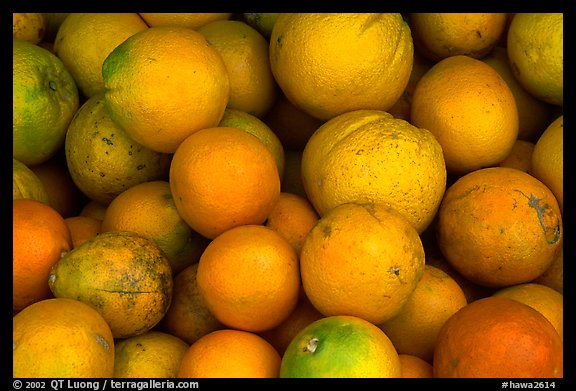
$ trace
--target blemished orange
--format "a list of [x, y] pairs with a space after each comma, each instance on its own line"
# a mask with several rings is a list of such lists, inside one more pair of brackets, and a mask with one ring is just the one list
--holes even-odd
[[115, 231], [132, 231], [152, 240], [164, 253], [170, 263], [174, 275], [186, 267], [198, 261], [207, 243], [206, 239], [192, 229], [178, 214], [168, 181], [159, 180], [137, 184], [124, 191], [110, 202], [101, 225], [102, 232]]
[[447, 320], [440, 332], [435, 350], [433, 367], [434, 377], [443, 378], [453, 377], [466, 378], [480, 377], [485, 378], [554, 378], [563, 376], [563, 345], [560, 337], [550, 322], [538, 311], [520, 302], [504, 297], [487, 297], [470, 303]]
[[183, 356], [177, 377], [182, 378], [278, 378], [281, 358], [273, 346], [261, 337], [251, 332], [232, 329], [224, 329], [212, 332], [202, 337], [190, 346]]
[[256, 29], [239, 20], [218, 20], [207, 24], [197, 29], [218, 52], [222, 57], [227, 68], [230, 84], [230, 94], [227, 107], [243, 111], [260, 118], [268, 112], [274, 103], [277, 93], [277, 86], [271, 70], [269, 58], [269, 43]]
[[233, 15], [230, 13], [138, 13], [142, 18], [150, 27], [167, 26], [171, 26], [184, 27], [192, 29], [196, 29], [208, 23], [219, 20], [228, 20]]
[[260, 332], [277, 326], [289, 316], [296, 306], [298, 300], [301, 281], [297, 254], [289, 242], [278, 233], [267, 227], [260, 225], [242, 225], [228, 230], [218, 236], [209, 243], [200, 259], [197, 274], [197, 287], [200, 294], [204, 298], [209, 309], [219, 321], [231, 328], [254, 332]]
[[305, 327], [315, 321], [324, 317], [311, 303], [307, 297], [301, 294], [298, 302], [295, 308], [285, 320], [277, 326], [273, 328], [260, 333], [258, 334], [274, 346], [281, 356], [283, 355], [286, 349], [294, 337]]
[[523, 87], [537, 98], [551, 104], [559, 106], [563, 106], [563, 54], [564, 50], [563, 43], [563, 13], [516, 13], [512, 19], [508, 30], [507, 43], [507, 53], [514, 74]]
[[447, 173], [441, 146], [430, 131], [424, 128], [418, 128], [403, 120], [393, 118], [390, 113], [374, 110], [357, 110], [340, 115], [323, 124], [312, 136], [304, 149], [301, 164], [301, 174], [306, 194], [321, 217], [337, 205], [348, 202], [366, 202], [387, 203], [401, 213], [419, 233], [423, 232], [433, 220], [445, 190]]
[[186, 137], [201, 129], [217, 126], [229, 101], [230, 84], [226, 65], [217, 50], [211, 46], [201, 34], [188, 27], [150, 27], [131, 36], [114, 49], [103, 62], [102, 71], [105, 90], [104, 103], [112, 119], [136, 141], [150, 149], [166, 153], [173, 153]]
[[532, 162], [532, 156], [535, 146], [535, 144], [529, 141], [517, 139], [514, 144], [508, 156], [498, 163], [497, 166], [504, 167], [514, 168], [522, 171], [530, 174]]
[[415, 126], [427, 129], [436, 137], [442, 148], [447, 169], [450, 174], [459, 175], [481, 168], [497, 164], [508, 155], [518, 135], [518, 113], [514, 96], [504, 79], [490, 66], [480, 60], [462, 55], [449, 57], [436, 63], [420, 80], [414, 91], [411, 108], [411, 123]]
[[385, 333], [373, 324], [363, 319], [352, 316], [329, 316], [313, 322], [300, 331], [294, 338], [287, 348], [283, 356], [280, 371], [281, 378], [396, 378], [401, 376], [401, 364], [397, 353], [392, 343]]
[[71, 13], [62, 21], [54, 40], [54, 51], [70, 71], [84, 97], [90, 97], [104, 91], [104, 85], [102, 73], [102, 64], [111, 51], [129, 37], [148, 28], [145, 22], [135, 13]]
[[550, 287], [536, 283], [525, 283], [503, 288], [495, 292], [492, 296], [498, 296], [507, 297], [528, 305], [538, 311], [550, 321], [563, 340], [563, 295]]
[[563, 160], [563, 114], [549, 124], [537, 141], [532, 154], [531, 167], [530, 173], [545, 184], [554, 194], [562, 211], [563, 208]]
[[34, 44], [39, 44], [43, 39], [46, 33], [47, 21], [42, 13], [13, 13], [13, 38], [30, 42]]
[[363, 109], [386, 110], [393, 106], [403, 92], [409, 80], [413, 61], [413, 44], [409, 26], [400, 13], [282, 13], [277, 17], [270, 38], [270, 61], [272, 72], [278, 85], [293, 104], [316, 118], [326, 120], [349, 111]]
[[108, 378], [113, 375], [114, 365], [114, 340], [109, 326], [100, 314], [92, 307], [79, 301], [61, 298], [50, 298], [30, 305], [13, 317], [13, 378]]
[[561, 249], [558, 256], [554, 260], [551, 265], [547, 268], [545, 272], [535, 279], [533, 282], [547, 286], [563, 294], [563, 249]]
[[55, 297], [72, 298], [93, 306], [103, 317], [109, 325], [115, 338], [126, 338], [149, 331], [160, 322], [170, 306], [173, 284], [171, 267], [168, 260], [154, 242], [135, 233], [126, 231], [112, 231], [97, 235], [66, 254], [52, 268], [48, 277], [49, 286]]
[[505, 30], [507, 19], [507, 13], [409, 13], [409, 22], [416, 49], [427, 58], [435, 62], [451, 56], [464, 55], [474, 58], [481, 58], [488, 54], [498, 43]]
[[443, 325], [449, 317], [467, 304], [467, 299], [463, 291], [453, 278], [443, 271], [433, 266], [425, 265], [423, 275], [413, 292], [397, 314], [387, 321], [378, 325], [391, 340], [399, 354], [408, 354], [419, 357], [431, 364], [438, 333]]
[[86, 241], [94, 237], [102, 232], [102, 221], [93, 217], [85, 216], [72, 216], [66, 218], [64, 220], [71, 234], [72, 248], [75, 248]]
[[65, 143], [65, 155], [69, 173], [76, 186], [89, 198], [103, 204], [108, 204], [118, 195], [129, 188], [140, 183], [167, 178], [170, 166], [171, 154], [157, 152], [138, 143], [120, 126], [114, 122], [105, 106], [103, 94], [97, 94], [88, 99], [79, 109], [71, 122], [66, 134]]
[[502, 287], [531, 281], [543, 273], [551, 264], [558, 255], [563, 243], [563, 231], [561, 211], [553, 194], [544, 184], [528, 174], [519, 170], [505, 167], [493, 167], [475, 171], [461, 177], [453, 184], [447, 190], [438, 214], [437, 234], [439, 247], [446, 258], [462, 275], [476, 283], [492, 287]]
[[275, 159], [269, 149], [255, 136], [241, 129], [225, 127], [216, 127], [203, 129], [189, 136], [174, 153], [170, 168], [169, 179], [171, 190], [178, 212], [191, 228], [208, 239], [212, 239], [231, 228], [247, 224], [262, 224], [276, 203], [280, 193], [280, 179]]
[[346, 203], [334, 208], [319, 220], [305, 239], [300, 256], [300, 268], [303, 287], [306, 295], [315, 307], [325, 316], [342, 315], [350, 315], [362, 318], [375, 324], [383, 323], [398, 313], [406, 302], [422, 277], [424, 270], [424, 250], [417, 232], [402, 215], [387, 205], [377, 204]]
[[199, 293], [196, 279], [198, 267], [198, 263], [194, 263], [183, 270], [174, 277], [173, 288], [173, 294], [170, 307], [159, 325], [161, 330], [176, 336], [180, 338], [189, 344], [193, 343], [201, 337], [213, 331], [225, 328], [223, 324], [212, 314], [208, 308], [205, 300]]
[[433, 378], [433, 368], [432, 364], [420, 358], [420, 357], [407, 354], [400, 353], [399, 356], [401, 368], [401, 378]]
[[33, 199], [49, 205], [49, 196], [46, 188], [38, 176], [27, 166], [13, 157], [13, 200], [20, 199]]
[[516, 102], [519, 120], [519, 124], [518, 139], [535, 142], [547, 126], [548, 126], [553, 106], [535, 97], [525, 89], [514, 75], [508, 57], [508, 53], [505, 47], [496, 46], [482, 61], [494, 68], [505, 81], [513, 94]]
[[265, 225], [282, 235], [294, 248], [299, 256], [306, 236], [318, 221], [319, 217], [314, 208], [307, 198], [296, 194], [281, 192], [278, 201], [268, 216]]
[[12, 248], [13, 254], [13, 311], [17, 312], [21, 310], [35, 302], [53, 297], [48, 284], [48, 277], [51, 269], [60, 259], [66, 253], [72, 249], [72, 242], [69, 230], [62, 216], [55, 210], [47, 204], [31, 199], [18, 199], [13, 201], [13, 212], [12, 216], [13, 228], [12, 232], [13, 238], [13, 244]]
[[173, 335], [155, 330], [151, 330], [142, 334], [117, 341], [114, 347], [115, 351], [114, 360], [114, 378], [176, 378], [182, 358], [190, 346], [181, 339]]

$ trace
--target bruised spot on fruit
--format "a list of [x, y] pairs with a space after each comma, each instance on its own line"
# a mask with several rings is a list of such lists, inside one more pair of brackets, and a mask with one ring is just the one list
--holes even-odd
[[102, 140], [103, 141], [108, 145], [113, 145], [113, 143], [109, 138], [103, 137]]
[[329, 225], [325, 225], [323, 228], [322, 232], [323, 232], [325, 238], [329, 237], [331, 234], [332, 230], [330, 226]]
[[51, 80], [51, 81], [48, 82], [49, 87], [52, 91], [56, 91], [57, 90], [57, 86], [55, 82]]
[[541, 227], [544, 233], [547, 243], [551, 244], [555, 244], [559, 241], [561, 232], [560, 222], [558, 217], [551, 208], [549, 204], [545, 204], [541, 205], [541, 199], [536, 197], [532, 192], [528, 198], [522, 191], [516, 190], [528, 199], [528, 205], [535, 209]]
[[459, 362], [459, 359], [457, 358], [452, 358], [454, 359], [450, 360], [450, 366], [453, 370], [454, 369], [458, 366]]
[[105, 352], [110, 352], [111, 350], [111, 348], [109, 344], [104, 337], [98, 334], [95, 334], [94, 336], [98, 344], [99, 344], [107, 351]]
[[317, 348], [319, 343], [319, 339], [315, 337], [311, 337], [306, 343], [302, 350], [304, 352], [308, 353], [313, 353], [315, 352]]
[[389, 272], [396, 275], [397, 276], [401, 275], [400, 274], [400, 268], [399, 270], [398, 266], [395, 265], [393, 266], [389, 269]]

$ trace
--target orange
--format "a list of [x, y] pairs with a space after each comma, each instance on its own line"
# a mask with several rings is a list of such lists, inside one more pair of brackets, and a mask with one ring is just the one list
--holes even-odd
[[413, 44], [409, 26], [399, 13], [283, 13], [277, 17], [270, 38], [270, 62], [273, 75], [282, 91], [293, 104], [316, 118], [326, 120], [349, 111], [361, 109], [389, 110], [402, 94], [409, 80], [413, 61]]
[[174, 277], [173, 286], [173, 294], [170, 307], [159, 325], [162, 330], [175, 336], [180, 338], [189, 344], [193, 343], [203, 336], [213, 331], [224, 328], [224, 327], [209, 310], [205, 300], [199, 292], [196, 278], [198, 267], [198, 263], [194, 263], [180, 272]]
[[489, 378], [548, 378], [563, 377], [563, 349], [562, 340], [550, 322], [540, 313], [527, 305], [505, 297], [487, 297], [470, 303], [448, 319], [440, 331], [434, 354], [433, 376], [442, 378], [451, 377], [470, 378], [474, 377]]
[[384, 204], [370, 204], [348, 203], [336, 207], [323, 216], [312, 229], [304, 241], [300, 256], [300, 265], [302, 282], [305, 293], [315, 307], [325, 316], [342, 315], [351, 315], [365, 319], [375, 324], [383, 323], [398, 313], [416, 287], [424, 272], [424, 251], [418, 234], [405, 218], [393, 209]]
[[109, 378], [114, 374], [114, 340], [109, 326], [98, 312], [90, 306], [79, 301], [62, 298], [51, 298], [32, 304], [13, 317], [13, 378]]
[[197, 29], [218, 52], [222, 57], [226, 66], [230, 82], [230, 94], [227, 108], [241, 110], [257, 117], [261, 117], [268, 112], [274, 103], [277, 93], [275, 80], [272, 74], [269, 59], [269, 45], [267, 40], [254, 28], [239, 20], [219, 20], [208, 23]]
[[549, 123], [550, 118], [553, 106], [535, 97], [526, 90], [515, 77], [508, 58], [508, 53], [505, 47], [495, 47], [490, 54], [481, 59], [482, 61], [494, 68], [505, 81], [513, 94], [517, 105], [519, 125], [518, 139], [535, 142], [542, 133]]
[[170, 265], [164, 254], [152, 241], [132, 232], [114, 231], [99, 234], [69, 252], [54, 265], [48, 277], [49, 286], [55, 297], [73, 298], [95, 307], [109, 325], [115, 338], [126, 338], [146, 332], [156, 326], [168, 310], [171, 302], [173, 283]]
[[352, 316], [330, 316], [318, 320], [308, 325], [296, 335], [284, 353], [280, 369], [280, 377], [287, 378], [356, 378], [360, 377], [375, 378], [401, 377], [401, 365], [397, 352], [388, 337], [377, 327], [368, 321]]
[[509, 27], [507, 39], [507, 53], [514, 74], [523, 87], [537, 98], [554, 105], [563, 106], [563, 13], [516, 13], [513, 18]]
[[399, 356], [401, 368], [401, 378], [433, 378], [433, 366], [428, 362], [424, 360], [419, 357], [407, 354], [401, 354], [400, 352]]
[[504, 79], [490, 66], [480, 60], [463, 55], [449, 57], [436, 63], [420, 80], [414, 91], [411, 109], [411, 123], [415, 126], [427, 129], [434, 135], [442, 147], [448, 173], [459, 175], [484, 167], [494, 165], [504, 159], [510, 152], [518, 134], [518, 114], [514, 96]]
[[449, 317], [467, 304], [466, 296], [455, 280], [442, 270], [433, 266], [425, 265], [423, 276], [406, 302], [395, 316], [383, 323], [378, 325], [386, 334], [390, 338], [399, 354], [410, 354], [431, 363], [438, 334], [443, 325]]
[[460, 178], [447, 189], [438, 214], [437, 234], [439, 247], [446, 258], [462, 275], [476, 283], [491, 287], [502, 287], [531, 281], [543, 273], [550, 266], [562, 247], [563, 230], [561, 213], [557, 202], [551, 191], [542, 183], [527, 173], [507, 167], [494, 167], [474, 171]]
[[204, 129], [189, 136], [174, 153], [170, 169], [169, 179], [171, 190], [178, 212], [191, 228], [207, 238], [212, 239], [227, 230], [237, 226], [248, 224], [262, 224], [276, 203], [280, 192], [280, 180], [275, 159], [269, 149], [255, 136], [239, 128], [217, 127]]
[[64, 151], [60, 153], [42, 164], [35, 165], [30, 168], [42, 182], [47, 192], [48, 196], [49, 204], [61, 214], [65, 218], [77, 215], [80, 211], [81, 204], [84, 200], [84, 196], [73, 180], [70, 174], [66, 163]]
[[117, 341], [115, 345], [114, 366], [114, 372], [113, 377], [118, 378], [176, 378], [182, 358], [190, 346], [178, 337], [165, 333], [157, 331], [149, 331], [139, 335]]
[[307, 142], [311, 136], [324, 122], [314, 117], [297, 107], [288, 100], [284, 94], [280, 94], [269, 112], [263, 117], [263, 121], [271, 128], [278, 137], [285, 149], [297, 150], [299, 151], [303, 150]]
[[505, 30], [507, 18], [507, 14], [503, 13], [410, 13], [409, 18], [410, 26], [416, 49], [427, 58], [433, 61], [439, 61], [450, 56], [464, 55], [474, 58], [481, 58], [488, 54], [498, 43]]
[[563, 114], [548, 126], [537, 141], [534, 148], [532, 156], [530, 173], [545, 184], [554, 194], [562, 210], [563, 206], [563, 137]]
[[281, 192], [296, 194], [308, 199], [303, 183], [301, 173], [301, 164], [303, 152], [300, 150], [285, 150], [285, 165], [284, 176], [281, 183]]
[[277, 351], [269, 343], [259, 336], [250, 332], [231, 329], [225, 329], [212, 332], [202, 337], [190, 346], [182, 359], [178, 374], [178, 378], [277, 378], [278, 376], [281, 359]]
[[79, 106], [79, 96], [76, 84], [69, 71], [58, 57], [49, 51], [30, 42], [14, 39], [13, 44], [13, 157], [28, 166], [39, 164], [48, 160], [63, 147], [66, 133], [68, 126]]
[[561, 249], [558, 256], [554, 260], [551, 265], [547, 268], [545, 272], [532, 281], [549, 287], [563, 294], [563, 249]]
[[336, 206], [348, 202], [366, 202], [387, 203], [402, 214], [419, 233], [423, 232], [431, 222], [442, 199], [446, 183], [446, 169], [441, 147], [432, 134], [426, 129], [418, 128], [403, 120], [394, 118], [387, 112], [371, 110], [359, 110], [343, 114], [328, 121], [315, 132], [308, 142], [303, 152], [301, 167], [302, 180], [309, 199], [321, 217]]
[[89, 200], [82, 208], [80, 212], [81, 216], [93, 217], [99, 220], [103, 220], [105, 215], [106, 210], [108, 206], [100, 203], [93, 200]]
[[273, 328], [260, 333], [258, 334], [274, 346], [281, 356], [283, 355], [293, 338], [305, 327], [314, 321], [315, 321], [324, 317], [311, 303], [305, 295], [302, 294], [295, 308], [285, 320], [277, 326]]
[[193, 263], [197, 262], [207, 242], [205, 238], [193, 231], [179, 215], [168, 182], [159, 180], [141, 183], [134, 186], [119, 194], [109, 205], [102, 221], [102, 232], [115, 231], [131, 231], [152, 240], [164, 253], [169, 261], [174, 275]]
[[141, 13], [139, 14], [146, 23], [151, 27], [162, 26], [171, 26], [186, 27], [192, 29], [196, 29], [210, 22], [218, 20], [225, 20], [230, 18], [232, 14], [230, 13]]
[[102, 232], [102, 221], [93, 217], [85, 216], [71, 216], [64, 220], [71, 234], [72, 248], [75, 248], [86, 241], [94, 237]]
[[129, 37], [148, 28], [145, 22], [135, 13], [71, 13], [62, 22], [54, 40], [54, 51], [70, 71], [83, 95], [88, 98], [104, 91], [104, 85], [102, 73], [102, 64], [111, 51]]
[[40, 43], [43, 39], [45, 35], [47, 26], [47, 21], [42, 13], [13, 13], [13, 38], [18, 39], [36, 44]]
[[65, 154], [69, 173], [76, 186], [89, 198], [102, 204], [107, 205], [120, 193], [137, 184], [153, 180], [164, 179], [168, 177], [171, 155], [152, 150], [134, 141], [126, 131], [113, 121], [104, 104], [103, 94], [97, 94], [87, 100], [77, 112], [68, 129], [65, 141]]
[[13, 244], [12, 248], [13, 254], [13, 310], [17, 312], [35, 302], [52, 297], [48, 283], [48, 276], [53, 265], [57, 263], [60, 257], [72, 249], [72, 242], [69, 230], [62, 216], [49, 205], [30, 199], [18, 199], [13, 201]]
[[222, 119], [218, 125], [218, 127], [231, 127], [241, 129], [255, 136], [263, 143], [264, 143], [273, 155], [275, 159], [280, 179], [283, 179], [285, 168], [285, 154], [283, 145], [277, 136], [268, 125], [257, 117], [244, 111], [227, 108], [224, 113]]
[[281, 192], [278, 201], [270, 213], [265, 223], [265, 225], [282, 235], [294, 248], [299, 256], [306, 236], [318, 221], [319, 217], [310, 202], [304, 197], [296, 194]]
[[563, 295], [555, 290], [547, 286], [535, 283], [524, 283], [500, 289], [493, 294], [493, 296], [507, 297], [520, 302], [526, 304], [535, 309], [545, 316], [555, 328], [562, 339], [563, 337]]
[[261, 33], [264, 37], [269, 38], [271, 35], [272, 30], [277, 18], [281, 14], [277, 13], [243, 13], [243, 18], [249, 25], [253, 27]]
[[13, 200], [20, 199], [32, 199], [49, 205], [49, 198], [47, 190], [40, 179], [31, 169], [21, 162], [13, 158]]
[[189, 135], [201, 129], [216, 126], [219, 122], [228, 103], [230, 86], [226, 65], [217, 50], [209, 44], [201, 34], [189, 28], [181, 27], [151, 27], [133, 35], [116, 47], [103, 62], [102, 71], [105, 90], [104, 103], [113, 121], [126, 131], [135, 141], [155, 151], [167, 153], [175, 152], [179, 144]]
[[524, 172], [530, 173], [531, 169], [532, 159], [532, 155], [534, 150], [535, 144], [531, 142], [519, 139], [517, 139], [514, 144], [508, 156], [498, 163], [497, 166], [504, 167], [514, 168], [520, 170]]
[[229, 327], [254, 332], [260, 332], [277, 326], [289, 316], [297, 304], [300, 286], [300, 279], [298, 257], [295, 250], [285, 238], [271, 229], [261, 225], [242, 225], [228, 230], [218, 236], [209, 243], [200, 259], [196, 278], [199, 292], [205, 300], [208, 308], [220, 322]]

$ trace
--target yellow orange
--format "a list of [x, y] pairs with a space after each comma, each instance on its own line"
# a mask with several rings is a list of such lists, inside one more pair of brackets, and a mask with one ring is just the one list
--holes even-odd
[[37, 44], [41, 42], [46, 34], [47, 22], [43, 14], [41, 13], [13, 13], [13, 38], [22, 40]]
[[399, 357], [401, 365], [402, 378], [433, 378], [433, 366], [428, 362], [420, 358], [420, 357], [407, 354], [400, 353]]
[[71, 234], [72, 248], [75, 248], [86, 241], [94, 237], [102, 232], [102, 221], [93, 217], [85, 216], [71, 216], [64, 220]]
[[563, 294], [563, 281], [564, 283], [563, 274], [563, 249], [561, 249], [558, 256], [554, 260], [551, 265], [547, 268], [545, 272], [532, 281], [549, 287]]
[[41, 180], [31, 169], [21, 162], [13, 158], [13, 200], [20, 199], [33, 199], [49, 205], [49, 196], [47, 190]]
[[530, 173], [545, 184], [554, 194], [559, 204], [561, 209], [563, 209], [563, 160], [563, 115], [551, 122], [537, 141], [532, 154], [531, 167]]
[[535, 146], [535, 144], [531, 142], [519, 139], [517, 139], [514, 144], [508, 156], [498, 163], [498, 166], [502, 167], [506, 167], [518, 169], [524, 172], [530, 173], [532, 164], [532, 156]]
[[230, 18], [232, 14], [230, 13], [139, 13], [139, 14], [149, 26], [153, 27], [162, 26], [173, 26], [184, 27], [192, 29], [196, 29], [210, 22], [218, 20], [225, 20]]

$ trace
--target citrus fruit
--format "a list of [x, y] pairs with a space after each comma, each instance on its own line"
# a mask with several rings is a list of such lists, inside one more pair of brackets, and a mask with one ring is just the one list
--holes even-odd
[[80, 214], [82, 216], [92, 217], [102, 221], [104, 218], [106, 210], [108, 206], [100, 203], [93, 200], [89, 200], [81, 209]]
[[518, 134], [518, 114], [514, 96], [505, 81], [492, 67], [480, 60], [463, 55], [458, 55], [446, 58], [436, 63], [420, 80], [414, 91], [411, 108], [411, 123], [415, 126], [427, 129], [436, 137], [442, 148], [447, 169], [450, 174], [459, 175], [481, 168], [497, 164], [509, 154]]
[[273, 155], [275, 159], [280, 179], [283, 179], [285, 167], [285, 157], [284, 148], [281, 142], [277, 136], [269, 126], [257, 117], [244, 111], [228, 108], [227, 108], [218, 126], [219, 127], [231, 127], [241, 129], [255, 136], [263, 143], [264, 143]]
[[296, 106], [319, 119], [326, 120], [349, 111], [361, 109], [387, 110], [399, 99], [409, 80], [413, 59], [413, 44], [409, 26], [399, 13], [283, 13], [276, 19], [270, 38], [270, 59], [271, 69], [277, 83], [289, 100]]
[[13, 200], [20, 199], [33, 199], [49, 205], [49, 198], [48, 193], [41, 180], [31, 169], [21, 162], [13, 158]]
[[239, 20], [219, 20], [208, 23], [196, 30], [206, 38], [209, 43], [221, 56], [226, 66], [230, 83], [230, 93], [227, 107], [233, 109], [244, 111], [257, 117], [261, 117], [268, 112], [274, 103], [277, 94], [276, 85], [271, 69], [269, 59], [269, 45], [267, 40], [254, 28]]
[[492, 287], [502, 287], [531, 281], [543, 273], [551, 264], [562, 247], [563, 230], [561, 213], [557, 202], [551, 191], [542, 183], [527, 173], [515, 169], [503, 167], [493, 167], [475, 171], [461, 177], [447, 189], [438, 214], [437, 234], [439, 247], [446, 258], [462, 275], [476, 283]]
[[246, 22], [251, 26], [260, 32], [264, 37], [269, 38], [271, 35], [272, 30], [277, 18], [281, 14], [277, 13], [243, 13], [243, 17]]
[[554, 105], [563, 106], [563, 13], [516, 13], [513, 18], [509, 27], [507, 39], [507, 53], [514, 74], [523, 87], [537, 98]]
[[507, 13], [409, 13], [409, 22], [416, 49], [427, 58], [433, 61], [439, 61], [450, 56], [464, 55], [474, 58], [481, 58], [488, 54], [497, 44], [505, 30], [507, 18]]
[[496, 291], [493, 296], [507, 297], [520, 302], [526, 304], [535, 309], [545, 316], [555, 328], [562, 339], [563, 337], [563, 295], [550, 287], [536, 283], [525, 283], [503, 288]]
[[49, 51], [30, 42], [14, 39], [13, 44], [13, 157], [29, 166], [47, 161], [63, 146], [68, 125], [79, 106], [79, 96], [77, 87], [73, 78], [60, 59]]
[[554, 194], [558, 202], [561, 209], [563, 208], [563, 149], [563, 114], [550, 124], [544, 131], [536, 143], [532, 155], [530, 173], [545, 184]]
[[105, 90], [104, 103], [113, 121], [123, 128], [135, 141], [155, 151], [167, 153], [173, 153], [181, 142], [189, 135], [201, 129], [217, 126], [228, 103], [230, 86], [226, 65], [217, 50], [211, 46], [201, 34], [188, 27], [150, 27], [131, 36], [115, 48], [104, 61], [102, 71]]
[[370, 322], [354, 316], [329, 316], [313, 322], [300, 331], [291, 342], [283, 355], [280, 370], [280, 377], [287, 378], [350, 378], [365, 377], [370, 378], [401, 377], [401, 366], [398, 354], [391, 342], [384, 332]]
[[203, 336], [213, 331], [224, 328], [224, 325], [212, 314], [208, 308], [205, 300], [198, 290], [197, 277], [198, 263], [194, 263], [180, 272], [174, 277], [173, 284], [173, 294], [170, 307], [159, 325], [162, 330], [180, 338], [189, 344], [191, 344]]
[[399, 356], [401, 368], [401, 378], [433, 378], [433, 365], [419, 357], [407, 354], [401, 354], [400, 352]]
[[563, 294], [563, 249], [561, 249], [558, 256], [554, 260], [551, 265], [547, 268], [545, 272], [532, 281], [549, 287]]
[[400, 212], [420, 234], [430, 224], [442, 199], [446, 183], [446, 169], [440, 145], [428, 130], [415, 127], [406, 121], [394, 118], [387, 112], [371, 110], [359, 110], [346, 113], [327, 121], [312, 135], [303, 152], [301, 171], [303, 184], [310, 201], [321, 216], [336, 206], [348, 202], [382, 202], [387, 203]]
[[65, 152], [68, 169], [71, 177], [78, 188], [89, 198], [102, 204], [107, 205], [120, 193], [137, 184], [153, 180], [164, 179], [168, 177], [171, 155], [155, 151], [140, 144], [131, 138], [124, 129], [112, 120], [104, 104], [103, 94], [98, 94], [88, 99], [80, 108], [74, 117], [67, 132], [65, 142]]
[[550, 322], [540, 313], [527, 305], [505, 297], [487, 297], [470, 303], [449, 318], [440, 331], [434, 353], [433, 373], [435, 377], [445, 378], [450, 377], [470, 378], [474, 377], [489, 378], [548, 378], [563, 377], [563, 349], [562, 340]]
[[365, 204], [347, 203], [334, 208], [319, 220], [305, 239], [300, 256], [300, 266], [302, 282], [305, 293], [315, 307], [325, 316], [342, 315], [353, 315], [367, 320], [375, 324], [380, 324], [397, 314], [406, 302], [421, 278], [424, 270], [424, 251], [418, 234], [403, 216], [385, 204]]
[[143, 20], [151, 27], [164, 26], [173, 26], [184, 27], [192, 29], [196, 29], [210, 22], [218, 20], [225, 20], [230, 18], [232, 14], [230, 13], [139, 13]]
[[69, 252], [54, 265], [48, 278], [49, 286], [55, 297], [73, 298], [93, 306], [102, 315], [109, 325], [115, 338], [125, 338], [144, 333], [156, 326], [168, 310], [171, 300], [173, 283], [170, 265], [164, 254], [152, 241], [132, 232], [122, 231], [113, 231], [99, 234]]
[[512, 148], [508, 156], [501, 161], [497, 166], [504, 167], [514, 168], [530, 174], [531, 171], [532, 159], [532, 155], [534, 150], [535, 144], [531, 142], [519, 139], [517, 139]]
[[148, 28], [145, 22], [135, 13], [71, 13], [62, 22], [54, 40], [54, 51], [66, 66], [74, 78], [78, 87], [86, 98], [104, 92], [104, 85], [102, 73], [102, 64], [111, 51], [129, 37]]
[[174, 275], [193, 263], [197, 262], [207, 242], [205, 238], [192, 230], [179, 215], [170, 188], [170, 183], [160, 180], [141, 183], [134, 186], [119, 194], [109, 205], [102, 221], [102, 232], [115, 231], [131, 231], [152, 240], [164, 253], [169, 261]]
[[12, 232], [13, 240], [12, 250], [13, 254], [12, 274], [13, 280], [13, 311], [17, 312], [35, 302], [52, 297], [48, 283], [48, 277], [52, 266], [58, 262], [62, 255], [71, 250], [72, 246], [71, 236], [62, 216], [51, 207], [44, 203], [30, 199], [18, 199], [13, 201], [13, 212], [12, 216], [13, 228]]
[[265, 340], [259, 336], [250, 332], [232, 329], [223, 329], [214, 331], [202, 337], [191, 345], [184, 355], [178, 373], [178, 377], [183, 378], [277, 378], [278, 376], [281, 358], [277, 351]]
[[178, 337], [159, 331], [152, 330], [142, 334], [117, 341], [114, 347], [115, 352], [114, 359], [114, 372], [113, 377], [118, 378], [175, 378], [179, 369], [181, 360], [183, 356], [188, 349], [189, 345]]
[[431, 363], [438, 333], [442, 326], [449, 317], [467, 304], [466, 296], [455, 280], [442, 270], [433, 266], [425, 265], [422, 277], [405, 303], [396, 315], [378, 326], [382, 329], [391, 340], [399, 354], [408, 354], [419, 357], [424, 360]]
[[281, 192], [278, 201], [268, 216], [265, 225], [282, 235], [293, 247], [299, 255], [306, 236], [318, 221], [319, 217], [315, 210], [308, 200], [304, 197], [296, 194]]
[[50, 298], [30, 305], [13, 317], [13, 378], [108, 378], [113, 375], [114, 365], [114, 340], [109, 326], [99, 313], [91, 306], [75, 300], [63, 298]]
[[297, 254], [288, 241], [278, 233], [262, 225], [242, 225], [225, 231], [210, 242], [200, 258], [197, 274], [198, 291], [204, 298], [209, 309], [219, 321], [229, 327], [254, 332], [258, 332], [273, 328], [286, 319], [296, 306], [300, 287], [300, 278]]
[[93, 217], [85, 216], [71, 216], [64, 220], [71, 234], [72, 248], [75, 248], [84, 242], [94, 237], [102, 232], [102, 221]]
[[42, 41], [46, 33], [47, 21], [42, 13], [13, 13], [13, 38], [37, 44]]
[[275, 159], [269, 149], [255, 136], [241, 129], [225, 127], [205, 128], [189, 136], [174, 153], [170, 168], [169, 179], [171, 191], [179, 214], [193, 230], [211, 240], [230, 228], [246, 224], [262, 224], [276, 203], [280, 192], [280, 180]]

